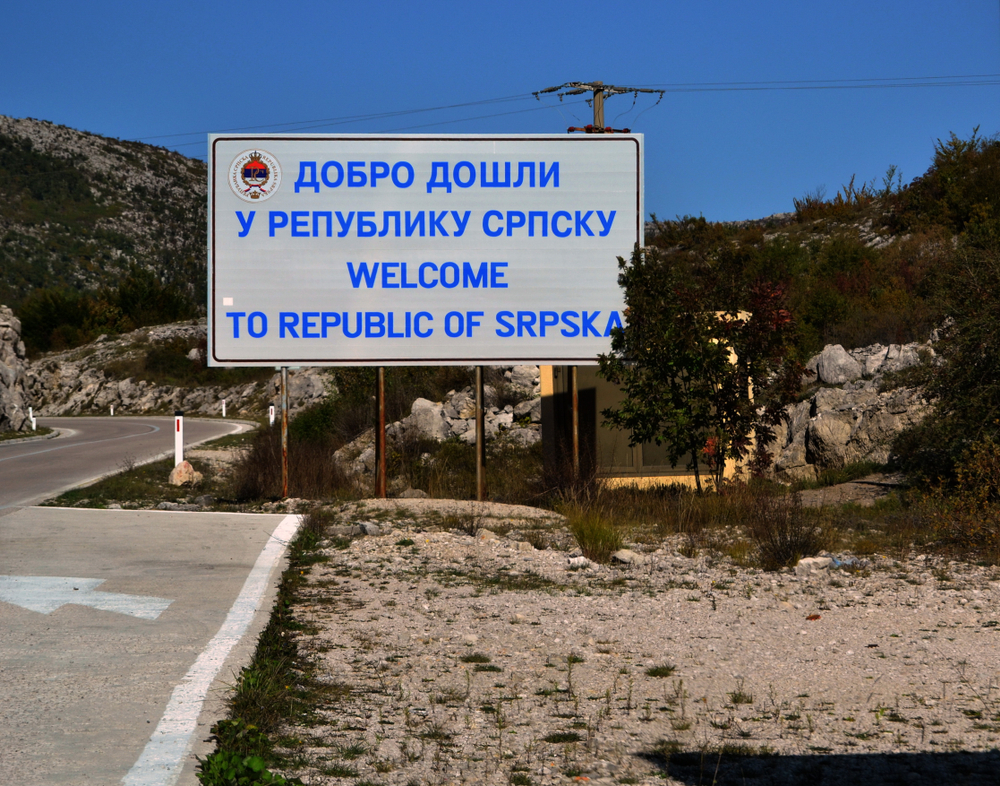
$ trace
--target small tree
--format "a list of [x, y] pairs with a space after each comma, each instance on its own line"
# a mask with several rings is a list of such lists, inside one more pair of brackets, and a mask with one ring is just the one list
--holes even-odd
[[668, 459], [674, 467], [686, 456], [700, 492], [702, 488], [700, 464], [705, 461], [716, 488], [720, 488], [727, 460], [746, 458], [757, 447], [750, 470], [758, 474], [771, 462], [766, 447], [774, 438], [774, 427], [782, 420], [784, 408], [798, 389], [804, 368], [787, 357], [793, 336], [793, 326], [782, 288], [761, 282], [741, 292], [729, 292], [730, 303], [722, 310], [714, 309], [716, 293], [688, 273], [664, 263], [654, 249], [636, 249], [628, 262], [619, 257], [619, 283], [624, 291], [626, 325], [612, 331], [611, 352], [599, 357], [601, 376], [621, 387], [625, 397], [619, 406], [602, 411], [606, 425], [629, 430], [631, 446], [650, 441], [667, 447]]
[[900, 466], [913, 481], [956, 481], [959, 469], [969, 461], [968, 452], [988, 442], [1000, 441], [1000, 323], [997, 319], [997, 303], [1000, 298], [1000, 218], [972, 223], [964, 234], [951, 264], [940, 273], [940, 301], [950, 320], [935, 348], [940, 361], [917, 370], [917, 381], [925, 383], [924, 392], [934, 408], [923, 421], [898, 435], [893, 444], [893, 451]]

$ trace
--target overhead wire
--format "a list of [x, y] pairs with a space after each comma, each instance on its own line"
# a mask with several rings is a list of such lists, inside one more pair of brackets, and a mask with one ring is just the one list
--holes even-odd
[[[637, 87], [672, 93], [799, 91], [991, 86], [1000, 85], [1000, 74], [977, 74], [971, 75], [808, 80], [785, 80], [666, 83], [642, 84]], [[411, 115], [488, 105], [534, 100], [533, 92], [429, 107], [352, 115], [214, 130], [215, 133], [235, 133], [282, 129], [284, 134], [396, 118]], [[561, 108], [571, 104], [582, 104], [586, 101], [564, 102], [541, 107], [465, 117], [386, 129], [378, 133], [390, 133], [451, 125], [458, 123], [533, 112], [555, 107], [562, 115]], [[196, 131], [138, 137], [133, 141], [146, 142], [208, 135], [209, 131]], [[176, 149], [204, 145], [204, 139], [169, 144], [170, 149]], [[617, 116], [631, 113], [636, 107], [635, 98], [631, 107]], [[635, 116], [636, 120], [652, 107], [648, 107]]]
[[433, 107], [355, 115], [272, 124], [241, 127], [209, 131], [189, 132], [143, 137], [138, 138], [134, 141], [147, 141], [157, 139], [192, 136], [203, 136], [209, 133], [233, 133], [274, 128], [287, 128], [293, 126], [305, 126], [306, 128], [321, 127], [328, 125], [339, 125], [363, 121], [458, 108], [531, 99], [531, 94], [522, 94]]
[[[423, 128], [436, 127], [458, 123], [526, 113], [543, 111], [555, 108], [555, 106], [541, 106], [528, 109], [505, 112], [439, 121], [432, 123], [412, 126], [384, 129], [377, 133], [391, 133], [403, 131], [409, 131]], [[171, 149], [205, 144], [205, 141], [200, 141], [172, 145]], [[563, 106], [581, 104], [585, 104], [585, 101], [577, 101], [564, 103]], [[193, 156], [197, 158], [202, 158], [205, 156]]]
[[[636, 86], [651, 89], [661, 89], [669, 91], [688, 88], [707, 89], [722, 87], [729, 89], [760, 89], [770, 86], [774, 89], [782, 89], [787, 86], [799, 89], [824, 89], [823, 86], [838, 87], [867, 87], [885, 84], [891, 87], [908, 86], [904, 83], [926, 83], [918, 86], [940, 85], [945, 86], [956, 85], [963, 86], [973, 84], [996, 84], [996, 81], [975, 81], [979, 80], [1000, 80], [1000, 73], [993, 74], [871, 78], [808, 80], [725, 81], [721, 82], [701, 82], [679, 83], [647, 84]], [[960, 82], [946, 81], [947, 80], [965, 80]]]
[[[812, 80], [786, 80], [664, 83], [636, 85], [640, 87], [675, 93], [696, 92], [749, 92], [789, 90], [870, 89], [874, 88], [983, 86], [1000, 84], [1000, 74], [968, 75]], [[272, 124], [247, 126], [212, 130], [217, 133], [234, 133], [267, 129], [287, 129], [291, 131], [302, 131], [417, 114], [491, 104], [531, 100], [534, 94], [526, 93], [430, 107], [306, 120]], [[197, 131], [139, 137], [134, 141], [148, 141], [207, 135], [210, 131]], [[435, 125], [501, 116], [497, 114], [406, 127], [398, 130], [431, 127]], [[192, 143], [179, 143], [171, 147], [187, 146]]]

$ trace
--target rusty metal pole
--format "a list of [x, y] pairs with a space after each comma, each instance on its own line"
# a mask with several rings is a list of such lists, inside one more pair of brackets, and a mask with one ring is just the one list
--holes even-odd
[[282, 460], [282, 498], [288, 498], [288, 384], [288, 368], [283, 366], [281, 370], [281, 438]]
[[573, 480], [579, 479], [580, 473], [579, 428], [579, 407], [578, 384], [578, 366], [570, 366], [571, 408], [572, 453]]
[[376, 396], [377, 418], [375, 433], [376, 474], [375, 479], [375, 497], [383, 499], [387, 497], [386, 432], [385, 379], [385, 367], [377, 367]]
[[485, 403], [483, 371], [483, 366], [476, 366], [476, 412], [475, 416], [476, 440], [476, 461], [477, 501], [486, 501], [487, 490], [485, 469], [486, 453], [485, 420], [484, 411]]
[[[569, 366], [571, 401], [571, 443], [573, 479], [578, 480], [580, 476], [579, 423], [578, 366]], [[594, 81], [592, 108], [593, 106], [593, 123], [594, 131], [598, 133], [604, 133], [604, 101], [605, 95], [602, 81]]]

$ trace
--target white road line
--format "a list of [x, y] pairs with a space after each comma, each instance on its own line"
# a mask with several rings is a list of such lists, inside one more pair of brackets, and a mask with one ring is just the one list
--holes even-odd
[[61, 450], [90, 445], [99, 444], [112, 441], [129, 439], [143, 436], [160, 431], [160, 427], [147, 424], [143, 424], [149, 431], [84, 442], [79, 442], [57, 445], [53, 447], [31, 453], [17, 455], [4, 458], [0, 458], [0, 461], [6, 461], [34, 456]]
[[294, 536], [301, 522], [299, 516], [286, 516], [270, 536], [221, 627], [172, 694], [165, 711], [142, 754], [122, 782], [126, 786], [172, 786], [179, 776], [190, 747], [201, 709], [210, 687], [232, 649], [245, 633], [268, 586], [272, 570], [283, 554], [287, 544]]

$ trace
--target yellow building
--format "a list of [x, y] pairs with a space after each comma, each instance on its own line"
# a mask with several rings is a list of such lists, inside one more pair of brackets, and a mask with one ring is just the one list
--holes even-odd
[[[675, 468], [670, 465], [666, 446], [647, 441], [630, 447], [628, 431], [602, 426], [602, 411], [619, 403], [624, 395], [617, 386], [598, 376], [598, 365], [577, 366], [579, 466], [582, 477], [593, 474], [604, 482], [615, 485], [624, 483], [640, 485], [679, 484], [696, 487], [695, 476], [688, 467], [689, 461], [682, 458]], [[570, 366], [541, 366], [542, 431], [546, 470], [568, 476], [572, 470], [572, 391]], [[712, 483], [708, 464], [700, 464], [699, 471], [703, 488]], [[732, 477], [737, 471], [736, 461], [729, 460], [726, 467], [725, 477]]]

